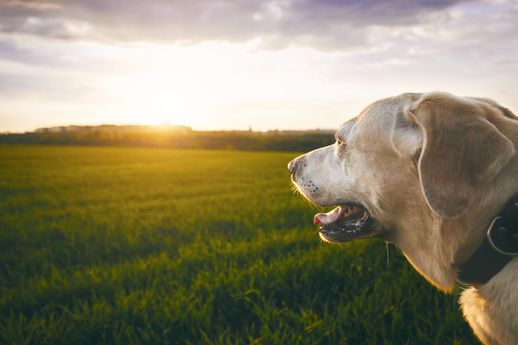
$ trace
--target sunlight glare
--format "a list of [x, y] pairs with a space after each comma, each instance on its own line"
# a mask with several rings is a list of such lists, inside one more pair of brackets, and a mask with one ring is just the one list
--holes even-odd
[[194, 125], [193, 116], [198, 112], [202, 111], [204, 105], [201, 101], [188, 86], [184, 80], [182, 86], [173, 78], [150, 75], [129, 75], [131, 76], [114, 78], [110, 81], [103, 84], [104, 91], [113, 98], [117, 105], [117, 110], [124, 115], [128, 123], [147, 124], [157, 125], [165, 123]]

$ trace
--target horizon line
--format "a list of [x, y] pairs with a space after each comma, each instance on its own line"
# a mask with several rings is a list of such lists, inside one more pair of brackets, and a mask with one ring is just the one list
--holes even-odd
[[0, 135], [37, 133], [39, 131], [62, 128], [85, 127], [101, 127], [105, 126], [122, 127], [144, 127], [157, 128], [157, 129], [170, 127], [183, 128], [198, 132], [270, 132], [274, 131], [289, 132], [323, 131], [336, 131], [336, 129], [326, 128], [281, 128], [255, 129], [254, 130], [252, 125], [247, 128], [225, 128], [201, 129], [186, 125], [166, 123], [160, 124], [124, 123], [126, 124], [108, 123], [99, 123], [95, 124], [69, 124], [38, 127], [28, 130], [13, 131], [7, 130], [0, 130]]

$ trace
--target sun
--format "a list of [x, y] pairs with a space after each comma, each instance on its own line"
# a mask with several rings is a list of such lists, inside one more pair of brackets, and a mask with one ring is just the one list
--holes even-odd
[[198, 125], [198, 119], [208, 107], [207, 103], [188, 81], [178, 79], [171, 76], [129, 74], [116, 77], [104, 82], [101, 87], [106, 97], [110, 98], [111, 113], [115, 112], [121, 115], [126, 123], [155, 125], [168, 124], [194, 126]]

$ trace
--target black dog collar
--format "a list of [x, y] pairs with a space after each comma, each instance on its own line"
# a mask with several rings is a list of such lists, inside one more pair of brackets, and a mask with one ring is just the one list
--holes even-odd
[[458, 275], [459, 284], [477, 287], [486, 283], [494, 276], [514, 257], [518, 257], [518, 195], [510, 200], [505, 206], [503, 210], [493, 219], [487, 231], [487, 235], [482, 243], [472, 256], [461, 266]]

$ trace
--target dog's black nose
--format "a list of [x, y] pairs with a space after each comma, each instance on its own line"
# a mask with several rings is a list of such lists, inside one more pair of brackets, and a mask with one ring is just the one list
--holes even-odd
[[289, 171], [291, 175], [295, 174], [295, 172], [297, 168], [298, 164], [297, 159], [293, 159], [295, 160], [290, 161], [287, 166]]

